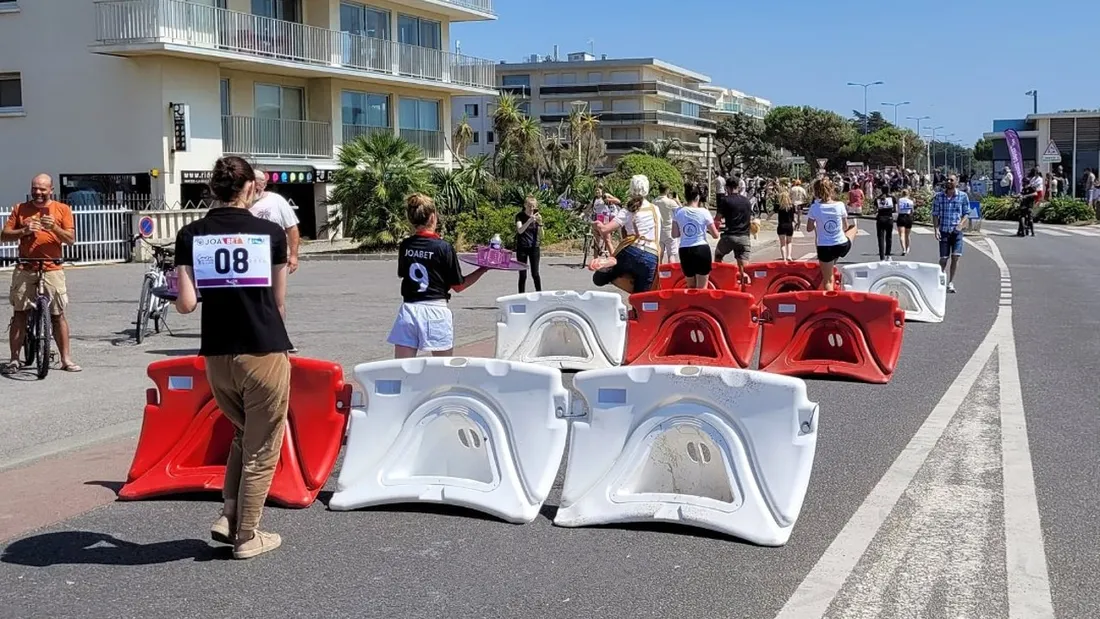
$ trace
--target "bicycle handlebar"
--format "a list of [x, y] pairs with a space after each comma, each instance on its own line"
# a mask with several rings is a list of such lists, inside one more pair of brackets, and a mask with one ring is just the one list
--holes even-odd
[[131, 237], [131, 246], [135, 247], [138, 241], [142, 241], [151, 248], [154, 254], [163, 255], [174, 255], [174, 248], [170, 246], [163, 246], [154, 244], [141, 234]]

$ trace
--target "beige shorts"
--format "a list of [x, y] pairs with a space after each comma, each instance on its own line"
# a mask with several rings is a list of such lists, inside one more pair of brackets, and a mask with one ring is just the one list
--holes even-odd
[[[10, 292], [10, 302], [15, 311], [28, 311], [33, 309], [37, 294], [37, 272], [17, 269], [13, 271]], [[45, 290], [51, 301], [51, 314], [56, 316], [62, 315], [68, 302], [66, 280], [64, 270], [45, 271], [43, 278]]]

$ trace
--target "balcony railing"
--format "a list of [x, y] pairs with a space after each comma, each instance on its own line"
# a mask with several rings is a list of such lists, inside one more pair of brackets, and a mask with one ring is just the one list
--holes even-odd
[[[593, 114], [601, 123], [620, 125], [670, 123], [691, 126], [702, 132], [710, 133], [716, 131], [717, 124], [713, 120], [658, 110], [646, 110], [631, 112], [594, 112]], [[540, 116], [540, 122], [549, 124], [556, 123], [568, 120], [570, 114], [561, 113], [557, 114], [544, 114]]]
[[439, 50], [285, 21], [178, 0], [101, 0], [96, 3], [96, 41], [101, 45], [140, 44], [162, 44], [241, 54], [261, 59], [354, 70], [372, 74], [400, 76], [421, 80], [495, 90], [495, 64], [490, 61]]
[[567, 85], [542, 86], [538, 89], [540, 96], [565, 95], [594, 95], [632, 93], [653, 95], [658, 94], [665, 94], [687, 100], [708, 107], [716, 107], [717, 99], [713, 96], [703, 92], [685, 88], [661, 81], [647, 81], [645, 82], [622, 83], [573, 84]]
[[224, 153], [268, 157], [307, 158], [333, 158], [332, 126], [326, 122], [260, 118], [247, 116], [222, 116], [222, 131], [223, 149]]
[[443, 2], [460, 7], [472, 9], [486, 13], [496, 15], [493, 5], [493, 0], [442, 0]]
[[419, 146], [423, 151], [426, 158], [430, 160], [443, 160], [446, 146], [443, 132], [439, 131], [406, 129], [402, 127], [399, 131], [399, 136], [410, 143]]
[[347, 144], [362, 136], [368, 136], [381, 133], [390, 134], [394, 133], [393, 127], [385, 126], [375, 126], [351, 124], [343, 124], [342, 129], [342, 143]]

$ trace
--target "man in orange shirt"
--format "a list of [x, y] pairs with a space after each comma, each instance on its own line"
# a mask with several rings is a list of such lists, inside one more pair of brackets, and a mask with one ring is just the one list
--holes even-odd
[[[15, 206], [0, 235], [0, 241], [18, 241], [20, 258], [62, 259], [62, 245], [75, 243], [74, 219], [70, 206], [50, 199], [53, 190], [51, 177], [42, 173], [32, 180], [30, 201]], [[1, 368], [5, 374], [20, 370], [20, 354], [26, 334], [28, 314], [35, 304], [37, 292], [36, 265], [18, 265], [13, 273], [9, 299], [15, 311], [9, 332], [11, 360]], [[68, 302], [65, 274], [61, 266], [51, 263], [43, 263], [44, 284], [51, 301], [51, 313], [54, 335], [59, 349], [63, 371], [78, 372], [82, 369], [72, 361], [70, 348], [69, 327], [64, 315], [64, 310]]]

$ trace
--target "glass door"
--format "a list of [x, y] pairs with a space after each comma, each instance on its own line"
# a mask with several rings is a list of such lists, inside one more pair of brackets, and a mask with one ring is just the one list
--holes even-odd
[[391, 71], [391, 66], [388, 41], [390, 37], [390, 15], [388, 11], [350, 2], [341, 2], [340, 9], [341, 31], [347, 33], [344, 37], [343, 52], [344, 64], [357, 68], [380, 71]]

